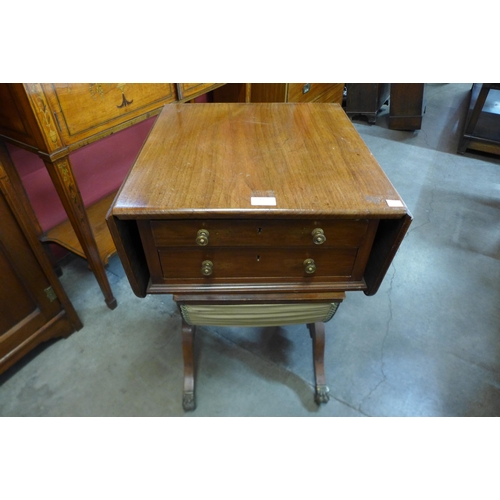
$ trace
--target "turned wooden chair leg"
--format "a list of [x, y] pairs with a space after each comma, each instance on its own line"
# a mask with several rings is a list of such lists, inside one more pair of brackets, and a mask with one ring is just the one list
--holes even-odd
[[307, 324], [313, 343], [313, 355], [314, 363], [315, 385], [315, 402], [318, 404], [329, 402], [329, 389], [326, 384], [326, 380], [324, 364], [325, 334], [325, 330], [324, 323], [320, 322]]
[[186, 323], [183, 318], [182, 323], [182, 345], [184, 365], [183, 407], [185, 411], [193, 411], [196, 407], [194, 388], [194, 341], [195, 327]]

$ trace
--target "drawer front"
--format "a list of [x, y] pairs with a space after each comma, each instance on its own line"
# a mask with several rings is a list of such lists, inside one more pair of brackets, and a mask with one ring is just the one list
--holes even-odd
[[209, 91], [214, 87], [218, 85], [213, 83], [178, 83], [177, 85], [179, 100], [189, 99]]
[[[239, 246], [274, 247], [278, 246], [285, 247], [299, 246], [352, 248], [359, 247], [364, 240], [369, 224], [368, 220], [283, 220], [279, 221], [255, 220], [229, 221], [225, 220], [177, 220], [173, 221], [151, 221], [151, 228], [155, 246], [160, 247], [182, 246], [228, 247]], [[318, 229], [322, 230], [326, 239], [323, 243], [315, 244], [313, 240], [313, 230], [318, 234]], [[206, 230], [208, 233], [206, 246], [197, 244], [197, 238], [200, 230]]]
[[[288, 248], [222, 248], [208, 249], [178, 248], [159, 249], [159, 256], [163, 279], [167, 282], [172, 281], [195, 280], [200, 283], [209, 283], [220, 280], [252, 278], [256, 280], [271, 279], [275, 278], [313, 281], [320, 278], [323, 282], [326, 278], [344, 280], [349, 279], [352, 274], [358, 250], [349, 248], [341, 249], [321, 249], [317, 248], [307, 249], [294, 247]], [[305, 259], [312, 259], [316, 268], [314, 272], [306, 273]], [[202, 271], [204, 261], [211, 261], [210, 274], [206, 276]]]
[[332, 83], [312, 83], [308, 84], [298, 83], [288, 83], [288, 102], [333, 102], [342, 103], [342, 98], [344, 84]]
[[56, 112], [56, 120], [63, 136], [67, 141], [74, 136], [98, 132], [101, 128], [105, 128], [147, 112], [153, 109], [159, 108], [164, 104], [176, 100], [175, 86], [171, 83], [143, 84], [92, 83], [88, 84], [78, 83], [68, 84], [44, 84], [44, 90], [53, 108]]

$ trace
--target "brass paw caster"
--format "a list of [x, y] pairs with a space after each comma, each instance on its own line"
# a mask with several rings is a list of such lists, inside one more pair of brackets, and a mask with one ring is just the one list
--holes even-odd
[[318, 405], [321, 404], [327, 403], [329, 400], [329, 390], [328, 386], [324, 385], [317, 385], [316, 388], [315, 397], [315, 401]]
[[184, 411], [191, 411], [195, 410], [196, 406], [195, 398], [194, 396], [194, 392], [185, 392], [183, 395], [183, 403], [182, 403]]

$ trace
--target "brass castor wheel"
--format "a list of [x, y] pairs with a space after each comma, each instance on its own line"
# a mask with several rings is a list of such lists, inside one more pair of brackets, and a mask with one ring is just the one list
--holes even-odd
[[328, 402], [330, 398], [329, 397], [329, 390], [328, 386], [324, 385], [320, 385], [322, 386], [316, 386], [315, 398], [315, 402], [319, 405], [319, 404], [323, 404]]
[[194, 396], [194, 392], [187, 392], [183, 394], [183, 403], [182, 403], [184, 411], [191, 411], [195, 410], [196, 406], [195, 398]]

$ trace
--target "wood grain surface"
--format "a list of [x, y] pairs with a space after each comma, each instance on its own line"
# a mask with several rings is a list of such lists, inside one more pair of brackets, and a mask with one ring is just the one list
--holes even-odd
[[[404, 203], [340, 106], [336, 104], [310, 103], [263, 103], [243, 104], [211, 103], [207, 104], [167, 104], [160, 114], [114, 205], [113, 214], [120, 218], [173, 218], [276, 217], [314, 217], [325, 215], [331, 218], [401, 218], [407, 211]], [[252, 197], [276, 198], [276, 206], [252, 205]], [[390, 206], [387, 200], [395, 200], [397, 206]]]

